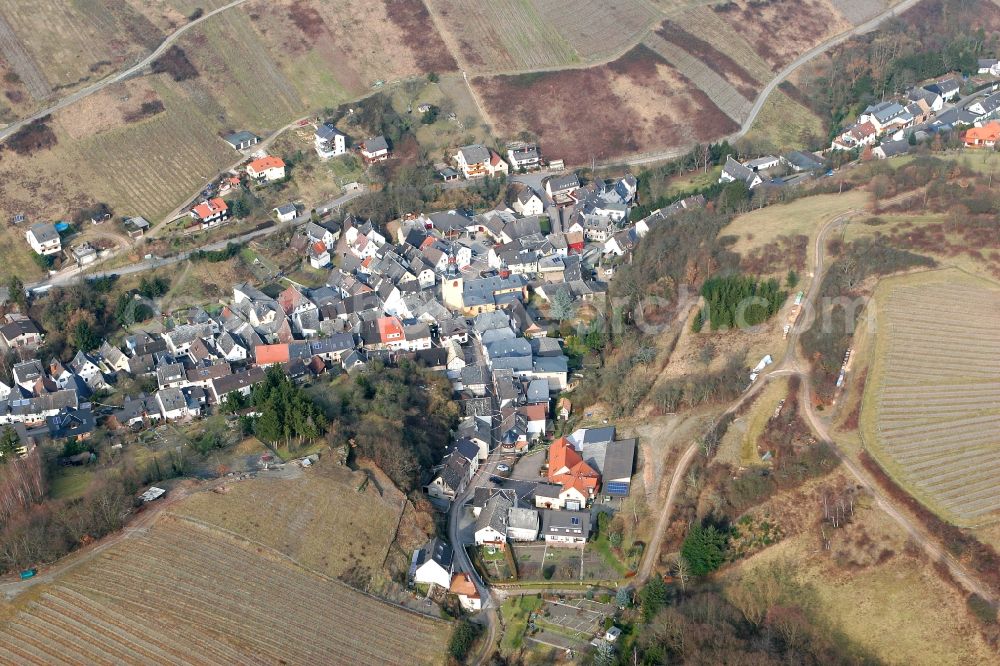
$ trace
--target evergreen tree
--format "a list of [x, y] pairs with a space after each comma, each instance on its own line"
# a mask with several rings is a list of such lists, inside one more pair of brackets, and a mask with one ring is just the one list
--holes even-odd
[[723, 562], [726, 548], [728, 543], [728, 534], [717, 529], [714, 525], [705, 526], [697, 525], [692, 526], [682, 546], [681, 555], [688, 562], [692, 575], [703, 576], [719, 568]]
[[648, 622], [667, 602], [667, 589], [665, 584], [660, 576], [654, 575], [649, 581], [643, 589], [640, 595], [640, 600], [644, 621]]

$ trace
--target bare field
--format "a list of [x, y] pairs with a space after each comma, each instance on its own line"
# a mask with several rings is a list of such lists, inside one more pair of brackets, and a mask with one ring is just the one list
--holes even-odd
[[1000, 350], [1000, 287], [952, 269], [889, 280], [879, 285], [875, 298], [878, 325], [861, 415], [861, 428], [870, 450], [890, 473], [924, 503], [947, 518], [966, 525], [984, 522], [1000, 509], [1000, 497], [995, 490], [1000, 480], [1000, 440], [996, 435], [1000, 420], [1000, 373], [994, 361]]
[[[658, 55], [641, 44], [613, 62], [590, 68], [516, 76], [479, 77], [473, 82], [503, 132], [513, 136], [523, 128], [532, 128], [545, 146], [548, 155], [565, 159], [567, 164], [578, 165], [641, 151], [652, 151], [715, 139], [730, 133], [738, 127], [712, 101]], [[575, 105], [564, 100], [588, 99], [588, 113], [580, 114]], [[599, 144], [594, 139], [597, 135], [604, 138]], [[690, 122], [697, 115], [699, 122]]]
[[441, 663], [450, 625], [381, 602], [328, 578], [300, 568], [277, 553], [179, 519], [165, 517], [145, 534], [122, 542], [30, 595], [0, 627], [0, 661], [11, 664], [70, 663], [103, 664], [127, 663], [216, 664], [249, 663], [387, 663], [404, 665]]
[[[234, 483], [225, 494], [207, 492], [194, 495], [172, 511], [225, 529], [283, 552], [308, 567], [335, 578], [354, 570], [373, 575], [380, 571], [393, 543], [404, 500], [388, 491], [383, 498], [374, 484], [369, 483], [364, 491], [358, 492], [367, 475], [331, 464], [320, 463], [295, 480], [259, 479]], [[406, 545], [418, 548], [421, 543]]]
[[765, 3], [756, 3], [749, 0], [737, 0], [725, 4], [713, 5], [712, 9], [751, 45], [754, 50], [776, 71], [825, 39], [850, 29], [851, 25], [836, 9], [829, 0], [775, 0]]

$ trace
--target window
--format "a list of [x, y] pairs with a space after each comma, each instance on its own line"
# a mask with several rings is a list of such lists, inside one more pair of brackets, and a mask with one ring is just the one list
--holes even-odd
[[571, 517], [571, 524], [575, 526], [579, 525], [581, 520], [577, 517]]

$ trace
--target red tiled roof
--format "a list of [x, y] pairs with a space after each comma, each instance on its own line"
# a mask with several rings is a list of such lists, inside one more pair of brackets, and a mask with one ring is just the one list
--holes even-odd
[[260, 345], [256, 347], [254, 351], [257, 365], [270, 365], [276, 363], [284, 363], [290, 360], [288, 344], [275, 344], [273, 345]]
[[201, 219], [205, 219], [218, 213], [226, 211], [228, 207], [226, 203], [223, 199], [217, 197], [201, 203], [193, 208], [194, 213]]
[[543, 421], [547, 418], [548, 405], [544, 403], [539, 403], [535, 404], [525, 405], [519, 408], [522, 413], [526, 416], [529, 421]]
[[396, 317], [383, 317], [378, 320], [378, 325], [381, 343], [386, 343], [391, 340], [396, 341], [400, 341], [404, 340], [402, 325]]
[[250, 162], [247, 168], [257, 173], [260, 173], [272, 168], [282, 168], [286, 166], [282, 159], [274, 156], [269, 155]]
[[[565, 437], [558, 439], [550, 446], [548, 476], [550, 481], [561, 484], [564, 490], [574, 486], [585, 495], [593, 494], [599, 483], [599, 475], [582, 458]], [[569, 470], [563, 473], [564, 469]]]

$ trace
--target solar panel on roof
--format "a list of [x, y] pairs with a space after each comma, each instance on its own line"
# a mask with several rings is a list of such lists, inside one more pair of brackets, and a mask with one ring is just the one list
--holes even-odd
[[614, 495], [627, 495], [629, 490], [629, 482], [613, 481], [608, 483], [607, 484], [605, 490], [607, 494]]

